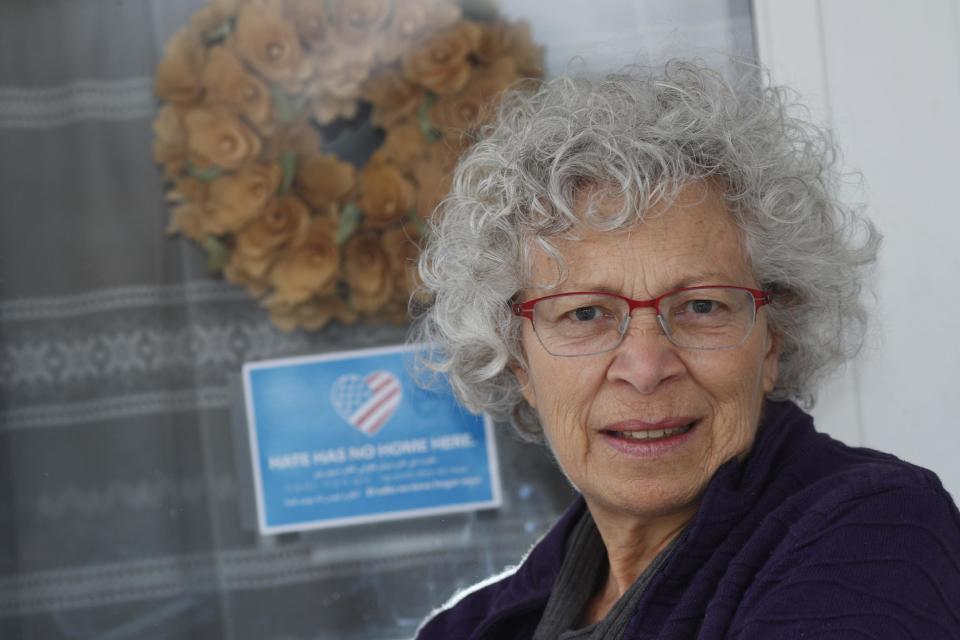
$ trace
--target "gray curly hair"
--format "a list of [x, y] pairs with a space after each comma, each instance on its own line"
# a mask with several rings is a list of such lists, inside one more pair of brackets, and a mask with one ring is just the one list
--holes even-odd
[[[781, 340], [778, 382], [769, 397], [813, 405], [815, 388], [825, 375], [859, 351], [867, 319], [860, 298], [863, 269], [874, 261], [880, 238], [872, 224], [838, 201], [837, 152], [828, 134], [793, 114], [797, 110], [786, 90], [765, 86], [763, 72], [752, 73], [734, 86], [719, 73], [690, 61], [671, 60], [662, 69], [634, 68], [598, 82], [562, 77], [543, 84], [535, 92], [515, 92], [504, 99], [497, 118], [457, 166], [451, 191], [434, 217], [419, 266], [424, 287], [433, 301], [417, 323], [417, 339], [436, 346], [427, 359], [433, 369], [446, 372], [458, 397], [469, 408], [512, 423], [527, 438], [543, 437], [537, 414], [525, 401], [510, 366], [526, 364], [520, 341], [520, 319], [513, 315], [507, 303], [527, 284], [532, 249], [539, 246], [562, 266], [562, 257], [551, 247], [550, 239], [568, 236], [579, 222], [603, 230], [622, 229], [640, 223], [651, 206], [670, 201], [687, 182], [704, 180], [719, 186], [739, 228], [758, 283], [781, 294], [767, 309], [769, 325]], [[597, 186], [621, 199], [622, 205], [614, 214], [577, 210], [578, 194]]]

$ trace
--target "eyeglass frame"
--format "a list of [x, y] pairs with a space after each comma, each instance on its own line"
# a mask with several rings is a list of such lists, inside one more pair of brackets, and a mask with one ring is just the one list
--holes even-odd
[[[749, 336], [756, 324], [756, 314], [760, 308], [773, 302], [777, 292], [734, 285], [698, 285], [671, 290], [651, 300], [637, 300], [616, 293], [605, 291], [576, 291], [551, 294], [520, 303], [510, 303], [510, 307], [514, 315], [528, 319], [542, 344], [534, 319], [534, 306], [541, 301], [554, 298], [573, 295], [601, 295], [613, 297], [625, 301], [628, 306], [623, 330], [619, 332], [619, 340], [610, 348], [595, 352], [580, 354], [560, 356], [547, 351], [556, 357], [574, 357], [594, 355], [611, 351], [622, 344], [634, 311], [639, 308], [653, 308], [660, 327], [667, 339], [677, 347], [701, 351], [708, 350], [720, 350], [734, 348], [743, 343]], [[681, 346], [675, 343], [670, 333], [664, 325], [665, 321], [660, 311], [660, 302], [665, 298], [681, 293], [705, 289], [734, 289], [750, 292], [754, 301], [754, 314], [753, 323], [740, 342], [729, 346], [713, 348], [702, 348]]]

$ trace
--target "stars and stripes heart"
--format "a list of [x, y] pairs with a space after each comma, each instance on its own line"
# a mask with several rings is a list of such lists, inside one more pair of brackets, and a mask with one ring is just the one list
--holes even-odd
[[377, 370], [364, 377], [354, 374], [348, 374], [338, 377], [331, 390], [331, 403], [339, 415], [352, 426], [362, 432], [371, 436], [377, 433], [393, 415], [398, 407], [402, 398], [402, 388], [398, 379], [389, 371]]

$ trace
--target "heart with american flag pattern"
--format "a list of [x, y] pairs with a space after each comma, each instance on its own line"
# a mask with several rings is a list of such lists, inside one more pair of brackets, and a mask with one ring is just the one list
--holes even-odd
[[365, 376], [354, 374], [346, 374], [339, 377], [332, 386], [330, 399], [335, 410], [350, 425], [368, 436], [373, 436], [388, 422], [399, 406], [402, 396], [400, 381], [389, 371], [377, 370]]

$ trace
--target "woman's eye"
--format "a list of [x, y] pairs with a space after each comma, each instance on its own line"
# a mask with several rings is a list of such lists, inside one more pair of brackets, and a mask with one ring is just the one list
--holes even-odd
[[719, 303], [712, 300], [693, 300], [688, 303], [688, 310], [696, 314], [708, 314], [719, 310]]
[[571, 317], [577, 321], [584, 322], [595, 320], [602, 315], [600, 309], [597, 307], [592, 306], [590, 307], [580, 307], [571, 312]]

